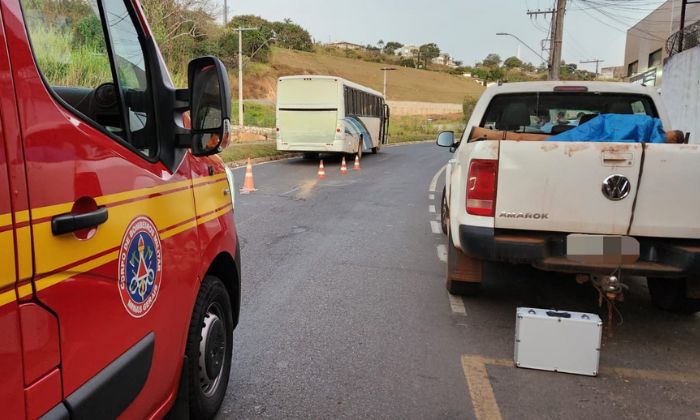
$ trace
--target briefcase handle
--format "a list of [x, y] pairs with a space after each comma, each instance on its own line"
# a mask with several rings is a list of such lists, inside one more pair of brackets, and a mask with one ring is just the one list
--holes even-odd
[[572, 315], [571, 314], [567, 312], [547, 311], [546, 313], [549, 317], [564, 318], [568, 319], [571, 318]]

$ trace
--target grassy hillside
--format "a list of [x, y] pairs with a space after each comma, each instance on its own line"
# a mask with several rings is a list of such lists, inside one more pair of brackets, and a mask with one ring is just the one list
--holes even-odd
[[[484, 88], [476, 83], [471, 79], [445, 73], [398, 67], [396, 71], [390, 72], [389, 76], [388, 91], [389, 100], [430, 102], [447, 103], [461, 103], [466, 96], [479, 96]], [[369, 87], [381, 92], [383, 83], [383, 73], [380, 69], [386, 65], [341, 57], [275, 48], [270, 58], [270, 63], [278, 76], [298, 74], [318, 74], [338, 76]]]

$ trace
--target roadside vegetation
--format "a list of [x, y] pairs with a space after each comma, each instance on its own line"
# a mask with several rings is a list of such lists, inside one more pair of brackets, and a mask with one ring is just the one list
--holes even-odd
[[240, 162], [248, 158], [252, 159], [282, 156], [287, 155], [283, 152], [277, 152], [275, 141], [268, 141], [266, 142], [243, 144], [234, 144], [230, 146], [221, 153], [220, 156], [226, 163]]
[[[276, 124], [275, 106], [271, 104], [244, 101], [244, 124], [248, 126], [268, 128], [274, 128]], [[234, 124], [238, 124], [238, 114], [239, 112], [238, 101], [232, 101], [232, 120]]]
[[464, 129], [465, 121], [462, 114], [450, 114], [446, 115], [420, 116], [399, 116], [391, 118], [389, 130], [389, 144], [418, 141], [434, 140], [439, 132], [444, 131], [454, 131], [456, 135], [460, 135]]

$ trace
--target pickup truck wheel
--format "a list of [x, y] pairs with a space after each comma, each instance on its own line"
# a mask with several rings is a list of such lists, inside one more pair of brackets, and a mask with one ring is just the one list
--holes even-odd
[[464, 296], [473, 296], [479, 293], [481, 288], [482, 268], [482, 261], [465, 255], [453, 245], [451, 234], [448, 228], [448, 240], [446, 287], [450, 294]]
[[690, 315], [695, 313], [700, 312], [700, 299], [687, 297], [687, 279], [681, 279], [648, 278], [647, 282], [652, 302], [660, 309], [671, 312]]
[[190, 415], [191, 419], [209, 419], [215, 416], [225, 396], [230, 373], [232, 352], [233, 326], [232, 310], [228, 293], [221, 280], [212, 276], [207, 276], [202, 283], [195, 303], [189, 330], [186, 350], [187, 360], [189, 397]]
[[443, 234], [447, 234], [449, 219], [449, 211], [447, 199], [446, 194], [446, 187], [444, 187], [442, 192], [441, 209], [440, 218], [441, 222], [441, 226]]

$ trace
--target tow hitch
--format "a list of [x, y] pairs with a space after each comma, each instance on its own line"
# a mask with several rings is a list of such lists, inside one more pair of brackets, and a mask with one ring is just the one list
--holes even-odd
[[624, 292], [630, 288], [621, 281], [621, 274], [618, 269], [615, 274], [602, 276], [598, 275], [581, 275], [577, 276], [577, 281], [582, 284], [590, 281], [593, 286], [598, 292], [598, 304], [601, 308], [605, 302], [608, 310], [607, 323], [607, 333], [609, 338], [612, 338], [614, 334], [614, 318], [616, 314], [619, 319], [619, 326], [623, 325], [623, 317], [616, 304], [624, 301]]

